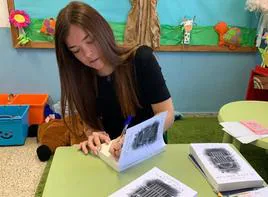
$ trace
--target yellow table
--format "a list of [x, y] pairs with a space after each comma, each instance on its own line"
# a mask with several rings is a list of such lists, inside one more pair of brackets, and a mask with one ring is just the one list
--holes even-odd
[[163, 171], [176, 178], [193, 189], [198, 192], [198, 197], [210, 197], [217, 196], [213, 191], [211, 187], [206, 180], [190, 161], [188, 157], [189, 149], [189, 144], [170, 144], [166, 146], [166, 151], [143, 162], [121, 173], [118, 173], [111, 168], [98, 158], [91, 155], [85, 155], [73, 147], [63, 147], [56, 150], [43, 193], [43, 197], [55, 197], [93, 196], [100, 197], [107, 196], [139, 177], [149, 170], [156, 166]]
[[[218, 117], [219, 122], [233, 121], [248, 120], [255, 120], [259, 123], [268, 128], [268, 102], [262, 101], [239, 101], [235, 102], [232, 102], [225, 105], [221, 108], [219, 112]], [[233, 143], [239, 150], [240, 144], [240, 142], [235, 139], [227, 133], [225, 131], [223, 139], [224, 144], [225, 143]], [[265, 149], [268, 150], [268, 136], [267, 138], [263, 138], [255, 141], [250, 144], [252, 144]]]

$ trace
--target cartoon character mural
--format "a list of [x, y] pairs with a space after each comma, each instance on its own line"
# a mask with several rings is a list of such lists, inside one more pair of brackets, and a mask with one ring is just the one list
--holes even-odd
[[44, 20], [42, 26], [40, 30], [41, 33], [51, 36], [54, 36], [55, 30], [56, 20], [53, 18], [48, 18]]
[[183, 27], [183, 35], [182, 44], [188, 44], [186, 45], [190, 44], [191, 38], [191, 33], [193, 26], [195, 18], [195, 17], [192, 19], [186, 19], [184, 16], [183, 21], [181, 24]]
[[264, 48], [258, 48], [258, 49], [260, 53], [262, 58], [262, 62], [261, 66], [265, 68], [268, 68], [268, 32], [266, 32], [262, 37], [262, 39], [266, 40], [264, 41], [266, 45], [266, 47]]

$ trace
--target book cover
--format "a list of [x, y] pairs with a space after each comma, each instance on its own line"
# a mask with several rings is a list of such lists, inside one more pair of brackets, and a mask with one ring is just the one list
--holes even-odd
[[238, 154], [230, 144], [218, 143], [199, 143], [195, 144], [190, 144], [190, 155], [198, 165], [201, 169], [210, 184], [211, 184], [215, 191], [219, 192], [235, 190], [246, 188], [262, 187], [264, 183], [263, 179], [257, 173], [244, 158]]
[[172, 197], [197, 197], [197, 192], [192, 189], [173, 177], [162, 171], [158, 168], [154, 167], [149, 171], [144, 174], [133, 181], [119, 190], [110, 195], [110, 197], [127, 197], [131, 196], [136, 197], [151, 197], [155, 196]]
[[163, 139], [164, 125], [165, 119], [167, 115], [167, 112], [162, 112], [147, 120], [143, 122], [128, 129], [127, 130], [125, 135], [123, 144], [120, 156], [118, 161], [110, 154], [109, 149], [112, 141], [108, 144], [102, 144], [101, 149], [99, 153], [99, 157], [114, 169], [119, 172], [123, 171], [130, 167], [135, 165], [163, 151], [166, 145]]

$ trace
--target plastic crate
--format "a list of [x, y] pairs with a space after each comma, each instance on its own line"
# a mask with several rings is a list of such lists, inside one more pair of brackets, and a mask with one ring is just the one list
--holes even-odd
[[48, 99], [48, 94], [17, 94], [12, 103], [10, 104], [15, 105], [28, 105], [30, 106], [29, 111], [29, 125], [35, 124], [39, 124], [43, 123], [45, 118], [44, 115], [44, 109]]
[[0, 106], [0, 145], [2, 146], [15, 145], [23, 145], [28, 134], [28, 126], [29, 126], [28, 122], [28, 118], [29, 106], [27, 105], [22, 105], [18, 106], [14, 105], [8, 105], [4, 106]]

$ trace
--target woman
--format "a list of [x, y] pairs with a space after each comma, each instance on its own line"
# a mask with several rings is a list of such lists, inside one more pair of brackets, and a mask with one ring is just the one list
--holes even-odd
[[[156, 114], [164, 111], [168, 111], [168, 115], [165, 123], [165, 131], [171, 126], [174, 120], [174, 111], [171, 97], [167, 88], [159, 66], [152, 52], [151, 48], [145, 46], [137, 47], [120, 47], [116, 45], [113, 33], [109, 25], [103, 17], [94, 9], [85, 3], [79, 2], [71, 2], [64, 8], [60, 12], [57, 18], [55, 37], [56, 54], [59, 70], [61, 86], [61, 101], [63, 117], [66, 117], [65, 109], [68, 102], [69, 117], [72, 116], [72, 125], [74, 128], [77, 123], [75, 117], [76, 111], [82, 120], [87, 126], [85, 133], [88, 140], [80, 143], [80, 149], [86, 154], [90, 151], [97, 155], [101, 143], [109, 143], [110, 139], [119, 138], [123, 127], [124, 120], [129, 114], [134, 117], [130, 127], [152, 117]], [[112, 144], [110, 151], [115, 157], [119, 157], [121, 148], [120, 140], [115, 140], [117, 143]]]

